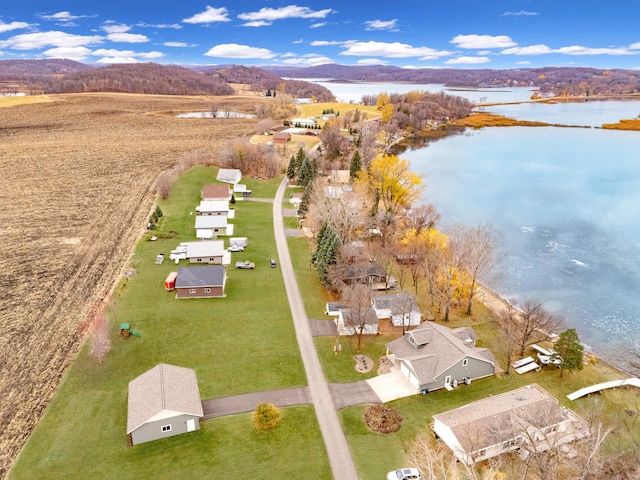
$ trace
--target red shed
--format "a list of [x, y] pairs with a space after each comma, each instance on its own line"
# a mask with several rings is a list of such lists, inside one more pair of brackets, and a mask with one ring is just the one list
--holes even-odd
[[175, 285], [177, 276], [177, 272], [170, 272], [166, 279], [165, 280], [164, 284], [167, 291], [172, 291], [175, 289]]

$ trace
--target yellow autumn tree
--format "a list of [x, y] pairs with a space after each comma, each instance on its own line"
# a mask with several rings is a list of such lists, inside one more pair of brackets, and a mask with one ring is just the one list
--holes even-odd
[[373, 160], [365, 177], [375, 195], [386, 211], [395, 215], [399, 213], [402, 208], [408, 207], [420, 197], [423, 189], [422, 178], [410, 170], [410, 162], [395, 155], [386, 154]]
[[382, 108], [390, 102], [390, 95], [384, 92], [382, 92], [378, 94], [377, 98], [377, 102], [376, 106], [378, 110], [382, 110]]
[[389, 103], [388, 103], [381, 108], [381, 119], [382, 123], [389, 123], [392, 117], [394, 112], [394, 108], [393, 104]]

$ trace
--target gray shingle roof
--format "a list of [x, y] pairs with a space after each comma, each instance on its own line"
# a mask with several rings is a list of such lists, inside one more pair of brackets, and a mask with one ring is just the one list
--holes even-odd
[[180, 414], [187, 414], [202, 417], [203, 412], [195, 370], [161, 363], [129, 382], [128, 391], [128, 409], [127, 434], [131, 432], [163, 411], [171, 411]]
[[[497, 363], [491, 352], [486, 349], [479, 349], [456, 336], [451, 329], [431, 322], [425, 322], [400, 338], [388, 343], [386, 347], [398, 358], [410, 362], [422, 385], [433, 382], [437, 376], [466, 357], [473, 358], [496, 365]], [[414, 338], [418, 346], [412, 345], [409, 341], [410, 335]]]
[[226, 268], [224, 265], [210, 265], [208, 266], [180, 267], [178, 270], [176, 281], [176, 288], [184, 288], [207, 287], [223, 286], [225, 282]]

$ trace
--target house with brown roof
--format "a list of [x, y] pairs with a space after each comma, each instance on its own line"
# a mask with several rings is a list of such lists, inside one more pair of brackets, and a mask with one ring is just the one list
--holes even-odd
[[584, 420], [572, 411], [560, 405], [554, 397], [536, 384], [532, 384], [512, 391], [492, 396], [434, 416], [433, 430], [439, 439], [445, 442], [459, 460], [468, 466], [508, 452], [517, 452], [521, 458], [526, 459], [529, 455], [561, 447], [567, 443], [586, 437], [589, 432], [589, 426]]
[[409, 380], [418, 392], [426, 393], [433, 390], [444, 388], [451, 390], [463, 383], [470, 384], [472, 380], [489, 376], [501, 371], [493, 355], [488, 349], [475, 347], [475, 334], [470, 327], [451, 329], [432, 322], [424, 322], [413, 330], [406, 332], [404, 336], [387, 344], [387, 356]]
[[273, 135], [273, 143], [276, 144], [285, 144], [291, 140], [291, 136], [289, 133], [285, 132], [275, 132]]
[[178, 269], [177, 276], [175, 284], [176, 298], [212, 298], [225, 296], [226, 272], [226, 267], [223, 265], [207, 265], [209, 266], [187, 267], [182, 267]]
[[138, 444], [197, 430], [199, 429], [199, 420], [203, 415], [203, 411], [195, 370], [161, 363], [129, 382], [128, 389], [128, 406], [127, 431], [132, 445]]
[[232, 194], [231, 189], [228, 184], [224, 183], [220, 183], [218, 184], [210, 184], [204, 185], [201, 191], [201, 200], [206, 201], [230, 201]]

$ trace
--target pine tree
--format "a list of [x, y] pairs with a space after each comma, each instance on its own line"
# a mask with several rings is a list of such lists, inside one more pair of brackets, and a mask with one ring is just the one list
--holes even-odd
[[338, 250], [342, 243], [337, 231], [331, 226], [325, 223], [322, 227], [318, 235], [317, 249], [313, 256], [314, 261], [321, 283], [325, 286], [329, 286], [330, 282], [328, 274], [329, 266], [334, 263]]
[[296, 161], [294, 156], [292, 155], [289, 162], [287, 170], [287, 176], [289, 180], [292, 180], [296, 175], [297, 170], [296, 169]]
[[302, 147], [300, 147], [300, 148], [296, 154], [295, 161], [295, 165], [296, 171], [298, 171], [302, 165], [303, 162], [307, 157]]
[[309, 207], [311, 201], [312, 183], [305, 188], [301, 201], [301, 202], [298, 208], [298, 217], [305, 217], [308, 212]]
[[555, 348], [562, 361], [560, 365], [560, 376], [562, 376], [563, 370], [566, 369], [570, 371], [578, 370], [582, 370], [583, 366], [583, 347], [580, 342], [579, 337], [575, 329], [569, 329], [561, 333], [555, 344]]
[[362, 168], [362, 163], [360, 154], [358, 150], [356, 150], [352, 158], [350, 166], [350, 179], [353, 180], [357, 177], [358, 173]]
[[313, 162], [309, 161], [309, 159], [305, 157], [299, 170], [298, 177], [297, 185], [305, 187], [313, 181], [315, 177], [315, 168]]

